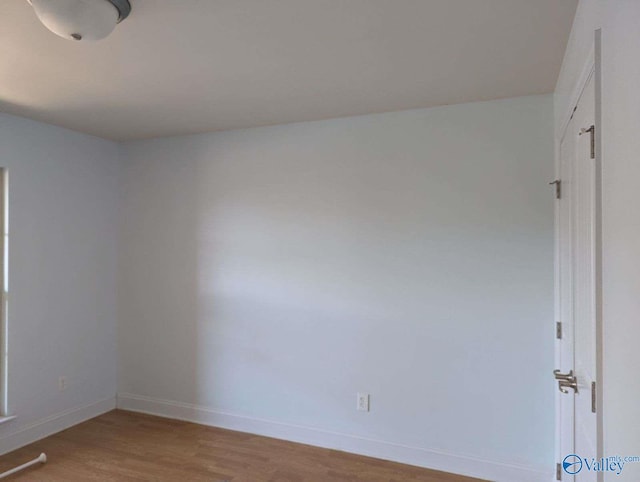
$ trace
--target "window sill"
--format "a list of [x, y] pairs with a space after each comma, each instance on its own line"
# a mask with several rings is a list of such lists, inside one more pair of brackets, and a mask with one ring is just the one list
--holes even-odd
[[13, 416], [0, 416], [0, 425], [13, 420], [17, 418], [15, 415]]

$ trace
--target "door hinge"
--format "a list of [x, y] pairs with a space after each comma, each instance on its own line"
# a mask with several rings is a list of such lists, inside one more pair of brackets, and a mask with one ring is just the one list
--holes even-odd
[[556, 339], [562, 339], [562, 323], [560, 322], [556, 322]]
[[596, 383], [594, 380], [591, 385], [591, 409], [592, 413], [596, 413], [596, 394], [597, 392], [596, 387]]
[[561, 187], [562, 181], [558, 179], [548, 183], [551, 185], [555, 185], [555, 195], [556, 199], [561, 199]]
[[590, 157], [591, 159], [595, 159], [595, 127], [596, 126], [592, 125], [588, 128], [581, 128], [579, 135], [584, 135], [582, 134], [590, 133]]
[[556, 466], [556, 480], [558, 480], [558, 481], [562, 480], [562, 467], [561, 463], [557, 463]]

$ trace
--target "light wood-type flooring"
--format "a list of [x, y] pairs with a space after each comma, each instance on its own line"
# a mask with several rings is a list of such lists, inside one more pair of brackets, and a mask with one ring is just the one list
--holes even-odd
[[0, 457], [0, 473], [35, 458], [43, 451], [48, 455], [48, 462], [5, 479], [9, 481], [44, 481], [61, 482], [84, 481], [196, 481], [219, 482], [223, 481], [244, 482], [326, 482], [364, 481], [371, 482], [470, 482], [478, 480], [386, 461], [259, 436], [120, 410], [115, 410], [13, 452]]

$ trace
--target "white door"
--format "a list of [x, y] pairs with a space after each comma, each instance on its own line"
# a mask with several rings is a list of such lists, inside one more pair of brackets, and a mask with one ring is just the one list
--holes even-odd
[[560, 148], [560, 197], [557, 201], [558, 311], [560, 325], [557, 329], [556, 364], [555, 382], [557, 389], [556, 407], [558, 448], [557, 459], [560, 464], [558, 472], [559, 480], [582, 482], [598, 481], [598, 459], [596, 405], [596, 335], [599, 280], [597, 251], [599, 238], [598, 234], [597, 211], [599, 191], [595, 188], [599, 177], [595, 146], [595, 84], [593, 74], [585, 87], [563, 137]]

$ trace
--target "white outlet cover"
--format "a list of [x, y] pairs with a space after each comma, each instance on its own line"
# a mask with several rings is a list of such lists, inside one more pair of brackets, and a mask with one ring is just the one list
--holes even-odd
[[368, 393], [364, 393], [358, 392], [357, 395], [357, 407], [356, 407], [358, 411], [364, 411], [368, 412], [369, 410], [369, 402], [370, 396]]

